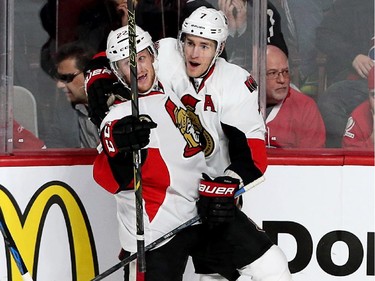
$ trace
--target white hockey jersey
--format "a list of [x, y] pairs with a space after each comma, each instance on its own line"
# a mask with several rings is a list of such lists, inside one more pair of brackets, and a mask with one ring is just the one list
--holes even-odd
[[[198, 185], [202, 172], [207, 172], [203, 153], [185, 110], [180, 100], [173, 94], [167, 94], [161, 91], [154, 91], [144, 96], [139, 95], [139, 113], [149, 115], [153, 121], [157, 123], [157, 127], [151, 130], [150, 142], [147, 146], [147, 157], [142, 166], [142, 191], [144, 211], [144, 222], [145, 244], [149, 244], [178, 226], [197, 215], [196, 202], [198, 195]], [[122, 247], [129, 252], [136, 252], [136, 221], [135, 198], [134, 190], [130, 186], [129, 189], [115, 194], [117, 205], [117, 214], [119, 225], [119, 236]], [[123, 102], [113, 107], [103, 121], [102, 126], [108, 121], [120, 119], [125, 116], [131, 115], [131, 102]]]
[[184, 61], [177, 47], [177, 43], [176, 39], [166, 38], [168, 39], [162, 39], [158, 42], [159, 46], [158, 56], [159, 62], [159, 72], [158, 77], [164, 84], [168, 84], [179, 97], [187, 109], [195, 127], [203, 136], [205, 144], [205, 154], [211, 177], [221, 176], [230, 163], [229, 153], [228, 138], [224, 132], [222, 124], [226, 124], [243, 132], [248, 140], [253, 139], [258, 139], [264, 141], [265, 127], [263, 119], [259, 111], [257, 86], [251, 75], [244, 69], [236, 65], [228, 63], [223, 58], [218, 58], [216, 62], [204, 79], [201, 80], [199, 85], [194, 85], [196, 81], [189, 80], [186, 74]]

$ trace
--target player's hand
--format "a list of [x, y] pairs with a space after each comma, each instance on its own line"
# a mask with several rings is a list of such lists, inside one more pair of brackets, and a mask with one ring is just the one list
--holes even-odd
[[203, 178], [200, 182], [199, 189], [199, 199], [197, 203], [198, 212], [202, 220], [202, 222], [207, 224], [212, 228], [221, 224], [233, 221], [235, 217], [236, 204], [234, 196], [239, 187], [239, 180], [228, 176], [223, 176], [212, 179], [207, 175], [203, 174]]
[[101, 132], [101, 140], [104, 150], [107, 155], [111, 157], [115, 157], [119, 153], [136, 151], [144, 147], [149, 143], [151, 130], [152, 129], [157, 127], [157, 124], [153, 122], [148, 115], [140, 115], [139, 118], [130, 115], [122, 118], [123, 119], [107, 122]]
[[113, 104], [116, 99], [129, 99], [130, 95], [128, 90], [120, 83], [118, 81], [116, 76], [112, 72], [106, 57], [102, 56], [91, 60], [85, 69], [85, 87], [88, 98], [89, 116], [91, 120], [98, 128], [109, 110], [109, 106]]

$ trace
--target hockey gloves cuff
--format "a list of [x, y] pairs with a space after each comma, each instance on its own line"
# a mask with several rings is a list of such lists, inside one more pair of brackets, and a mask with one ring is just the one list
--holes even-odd
[[223, 176], [212, 179], [207, 174], [202, 174], [203, 178], [200, 182], [199, 189], [199, 199], [197, 203], [198, 212], [202, 220], [202, 222], [207, 224], [211, 227], [217, 226], [221, 224], [230, 222], [234, 220], [235, 214], [236, 204], [234, 196], [239, 187], [239, 180], [227, 176]]
[[150, 139], [150, 130], [157, 127], [157, 124], [153, 122], [148, 115], [140, 115], [139, 118], [130, 115], [118, 120], [107, 122], [101, 132], [101, 141], [105, 152], [109, 157], [113, 158], [119, 153], [136, 151], [144, 147], [149, 143]]

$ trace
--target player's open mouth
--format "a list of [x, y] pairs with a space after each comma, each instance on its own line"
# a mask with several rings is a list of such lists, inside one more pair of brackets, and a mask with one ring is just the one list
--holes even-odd
[[195, 68], [196, 67], [197, 67], [201, 64], [194, 62], [189, 62], [190, 65]]
[[147, 74], [143, 74], [145, 75], [141, 75], [136, 79], [141, 82], [147, 79]]

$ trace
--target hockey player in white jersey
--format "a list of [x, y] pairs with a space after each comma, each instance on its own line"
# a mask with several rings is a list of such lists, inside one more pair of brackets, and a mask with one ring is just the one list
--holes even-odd
[[[186, 111], [179, 98], [157, 80], [157, 55], [149, 34], [136, 26], [137, 56], [137, 80], [139, 95], [139, 119], [131, 115], [131, 101], [126, 101], [113, 105], [101, 124], [101, 142], [103, 150], [96, 159], [94, 166], [94, 178], [104, 188], [116, 196], [120, 243], [127, 255], [136, 252], [136, 223], [135, 200], [133, 184], [133, 174], [132, 151], [142, 149], [142, 174], [145, 244], [147, 245], [197, 215], [198, 184], [202, 172], [207, 172], [204, 154]], [[154, 250], [146, 251], [146, 271], [144, 279], [137, 278], [134, 263], [125, 269], [125, 280], [170, 281], [177, 281], [182, 279], [190, 248], [197, 242], [199, 225], [186, 228], [177, 234], [170, 240]], [[124, 86], [129, 88], [130, 82], [129, 43], [128, 25], [110, 33], [108, 40], [107, 56], [113, 71]]]
[[[160, 81], [169, 82], [172, 89], [177, 93], [187, 109], [195, 128], [199, 132], [210, 174], [214, 175], [214, 179], [204, 176], [201, 187], [225, 180], [231, 182], [240, 181], [241, 186], [249, 186], [256, 181], [261, 181], [267, 165], [264, 137], [265, 129], [263, 120], [259, 112], [257, 84], [247, 71], [218, 57], [223, 50], [228, 33], [227, 22], [223, 12], [201, 6], [184, 21], [177, 43], [181, 52], [181, 57], [172, 39], [162, 39], [159, 44]], [[193, 261], [197, 272], [206, 274], [200, 280], [241, 280], [264, 281], [292, 281], [285, 256], [278, 246], [273, 244], [264, 231], [254, 224], [244, 213], [237, 209], [234, 217], [226, 212], [229, 200], [221, 205], [219, 199], [212, 196], [206, 189], [200, 187], [200, 198], [198, 202], [198, 209], [207, 231], [201, 238], [201, 250], [193, 254]], [[208, 257], [212, 262], [208, 265], [202, 262]]]

